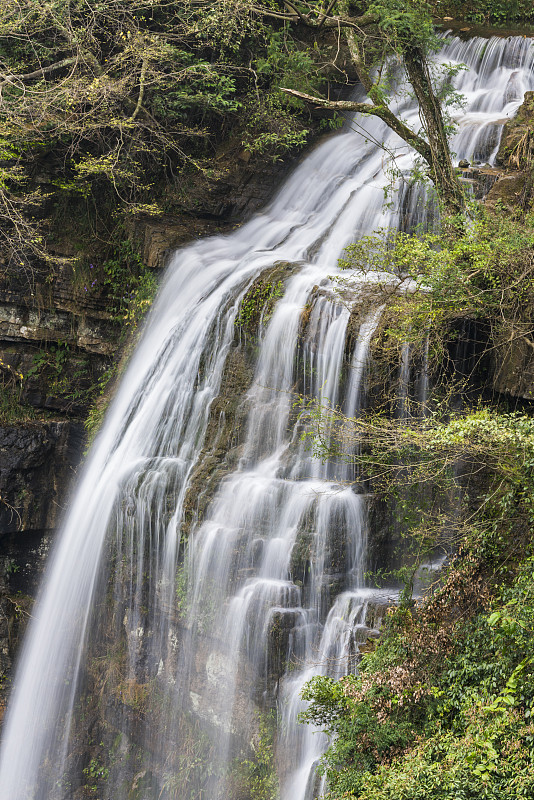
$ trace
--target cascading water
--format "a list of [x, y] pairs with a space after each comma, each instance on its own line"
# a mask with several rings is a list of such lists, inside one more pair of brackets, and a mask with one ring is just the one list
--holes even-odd
[[[381, 309], [362, 318], [353, 352], [347, 352], [350, 312], [335, 300], [328, 276], [335, 273], [343, 247], [359, 235], [381, 228], [407, 225], [404, 210], [384, 208], [383, 152], [374, 142], [400, 149], [397, 166], [407, 173], [414, 162], [404, 145], [378, 120], [364, 119], [368, 138], [357, 137], [348, 127], [311, 153], [264, 212], [230, 236], [199, 241], [175, 254], [136, 351], [91, 454], [50, 565], [23, 650], [5, 730], [0, 765], [0, 797], [12, 800], [71, 798], [89, 778], [99, 781], [105, 800], [151, 800], [171, 798], [232, 798], [238, 791], [235, 762], [258, 734], [258, 712], [276, 705], [281, 723], [278, 737], [282, 800], [305, 800], [319, 790], [312, 768], [325, 745], [320, 735], [297, 724], [301, 687], [310, 676], [321, 672], [339, 676], [354, 667], [359, 642], [369, 635], [368, 604], [378, 596], [364, 585], [368, 499], [342, 482], [351, 477], [346, 464], [321, 464], [301, 443], [302, 418], [292, 399], [295, 389], [354, 415], [364, 402], [365, 361]], [[467, 101], [453, 145], [459, 157], [489, 161], [495, 156], [502, 120], [516, 111], [526, 90], [534, 88], [534, 50], [529, 39], [446, 41], [441, 58], [469, 65], [456, 81]], [[284, 278], [284, 289], [259, 324], [257, 362], [252, 366], [255, 344], [241, 339], [236, 321], [242, 299], [254, 281], [274, 268]], [[401, 366], [400, 404], [410, 381], [409, 357]], [[401, 100], [403, 118], [417, 126], [418, 110]], [[243, 398], [216, 402], [233, 387], [243, 392]]]

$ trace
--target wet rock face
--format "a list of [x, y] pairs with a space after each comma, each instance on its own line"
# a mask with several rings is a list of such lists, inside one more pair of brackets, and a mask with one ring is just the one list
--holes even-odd
[[15, 653], [30, 615], [32, 604], [50, 547], [51, 540], [65, 504], [66, 495], [83, 449], [84, 435], [82, 424], [70, 421], [55, 422], [35, 422], [14, 426], [0, 426], [0, 720], [2, 715]]
[[[532, 207], [534, 194], [534, 91], [525, 93], [524, 101], [515, 117], [505, 125], [496, 162], [507, 170], [492, 187], [486, 198], [486, 205], [491, 211], [498, 206], [515, 215], [523, 213]], [[518, 326], [516, 336], [493, 350], [493, 389], [499, 393], [530, 401], [534, 396], [534, 350], [530, 334], [530, 326]]]
[[65, 498], [65, 490], [70, 481], [81, 454], [83, 438], [83, 428], [80, 423], [66, 422], [33, 423], [17, 426], [0, 426], [0, 538], [21, 531], [47, 531], [56, 526]]
[[21, 534], [5, 535], [0, 538], [0, 724], [4, 713], [5, 704], [10, 685], [11, 673], [17, 651], [27, 624], [30, 619], [33, 601], [50, 547], [51, 537], [48, 533], [40, 531]]
[[518, 336], [512, 343], [508, 343], [498, 348], [494, 356], [494, 387], [497, 392], [530, 401], [534, 398], [534, 349], [531, 344], [530, 336]]
[[80, 290], [75, 283], [76, 276], [71, 265], [64, 265], [52, 282], [47, 283], [46, 277], [36, 271], [24, 276], [7, 272], [0, 280], [0, 375], [2, 388], [12, 392], [16, 382], [15, 402], [21, 402], [39, 410], [56, 411], [72, 416], [85, 416], [91, 403], [91, 389], [109, 365], [116, 350], [120, 331], [119, 323], [106, 306], [106, 300]]

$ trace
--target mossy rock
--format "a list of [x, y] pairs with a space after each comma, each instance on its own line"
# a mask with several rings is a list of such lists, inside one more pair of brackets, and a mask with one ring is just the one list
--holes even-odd
[[509, 213], [513, 213], [517, 210], [521, 203], [522, 196], [525, 191], [529, 177], [528, 172], [522, 171], [507, 175], [505, 175], [497, 181], [489, 191], [485, 201], [486, 208], [494, 211], [499, 208], [505, 210]]
[[272, 267], [265, 270], [254, 280], [242, 299], [240, 309], [236, 319], [236, 324], [243, 332], [253, 335], [257, 335], [260, 325], [265, 325], [272, 314], [276, 301], [284, 294], [284, 281], [294, 272], [297, 265], [290, 262], [276, 262]]
[[205, 438], [205, 445], [190, 480], [184, 503], [184, 529], [187, 534], [193, 523], [201, 519], [222, 478], [235, 467], [241, 454], [242, 439], [247, 417], [246, 396], [253, 379], [257, 348], [254, 343], [257, 338], [259, 325], [265, 324], [273, 309], [276, 301], [283, 294], [283, 283], [295, 270], [298, 265], [288, 262], [278, 262], [272, 267], [267, 269], [253, 281], [243, 299], [240, 312], [237, 317], [234, 340], [227, 356], [218, 397], [212, 402]]
[[282, 678], [287, 668], [287, 654], [289, 650], [290, 637], [298, 622], [298, 612], [291, 610], [281, 610], [273, 612], [270, 620], [267, 637], [267, 679], [270, 685], [275, 684]]
[[525, 94], [523, 103], [518, 110], [517, 114], [514, 118], [507, 122], [504, 128], [500, 146], [496, 158], [497, 163], [509, 169], [523, 168], [530, 165], [534, 156], [534, 91], [530, 91]]
[[254, 375], [252, 364], [244, 345], [234, 343], [229, 352], [224, 369], [219, 395], [212, 403], [205, 438], [206, 443], [201, 453], [190, 480], [184, 503], [185, 530], [188, 532], [192, 523], [201, 518], [209, 502], [221, 480], [236, 464], [239, 457], [243, 429], [246, 418], [246, 410], [243, 402]]
[[314, 539], [313, 534], [307, 531], [299, 531], [291, 552], [290, 565], [290, 573], [294, 582], [301, 586], [306, 584], [309, 576], [313, 551], [313, 543]]

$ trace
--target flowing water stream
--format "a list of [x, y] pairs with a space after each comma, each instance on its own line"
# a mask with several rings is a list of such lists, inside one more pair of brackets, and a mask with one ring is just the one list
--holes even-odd
[[[391, 592], [368, 589], [365, 578], [369, 524], [368, 495], [347, 485], [354, 476], [349, 465], [315, 459], [300, 438], [304, 426], [295, 390], [355, 415], [365, 402], [365, 377], [370, 343], [382, 309], [371, 309], [358, 320], [335, 297], [330, 279], [346, 244], [378, 228], [408, 227], [425, 216], [421, 193], [406, 191], [384, 204], [386, 154], [375, 142], [398, 150], [397, 166], [407, 174], [414, 161], [407, 148], [379, 120], [355, 118], [308, 156], [265, 210], [234, 233], [195, 242], [174, 255], [138, 346], [89, 457], [50, 564], [23, 649], [4, 732], [0, 766], [0, 797], [12, 800], [54, 800], [74, 797], [81, 784], [98, 783], [102, 800], [216, 800], [243, 796], [243, 758], [262, 747], [273, 709], [282, 800], [308, 800], [321, 789], [313, 768], [325, 745], [322, 735], [297, 723], [302, 685], [314, 674], [341, 676], [356, 665], [358, 645], [372, 635]], [[453, 147], [459, 157], [491, 164], [497, 151], [503, 121], [516, 112], [526, 90], [534, 89], [534, 50], [530, 39], [445, 40], [441, 59], [469, 65], [455, 80], [466, 101]], [[261, 275], [274, 275], [265, 285], [273, 295], [254, 335], [238, 326], [241, 300]], [[399, 408], [414, 380], [407, 346], [399, 374]], [[407, 98], [399, 98], [398, 109], [417, 128], [417, 111]], [[417, 385], [424, 396], [428, 380], [424, 369]], [[367, 136], [354, 133], [360, 124]]]

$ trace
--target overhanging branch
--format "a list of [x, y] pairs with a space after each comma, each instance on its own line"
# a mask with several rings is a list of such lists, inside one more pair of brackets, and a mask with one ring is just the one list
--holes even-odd
[[359, 102], [349, 101], [333, 101], [299, 92], [288, 88], [280, 87], [281, 91], [287, 94], [298, 98], [306, 102], [325, 109], [343, 112], [357, 112], [378, 117], [384, 121], [391, 129], [418, 152], [430, 164], [432, 155], [428, 143], [395, 116], [391, 110], [386, 107]]
[[308, 27], [316, 29], [325, 28], [354, 28], [359, 30], [377, 22], [377, 16], [370, 13], [366, 13], [359, 17], [331, 16], [328, 12], [321, 14], [316, 18], [309, 14], [304, 14], [291, 2], [286, 2], [286, 5], [291, 9], [291, 13], [276, 12], [272, 9], [263, 8], [259, 6], [251, 6], [253, 11], [263, 16], [295, 22], [300, 22]]
[[41, 77], [52, 72], [54, 72], [78, 62], [78, 57], [69, 57], [46, 67], [42, 67], [32, 72], [23, 74], [16, 74], [0, 75], [0, 86], [10, 82], [19, 81], [23, 82], [29, 80]]

